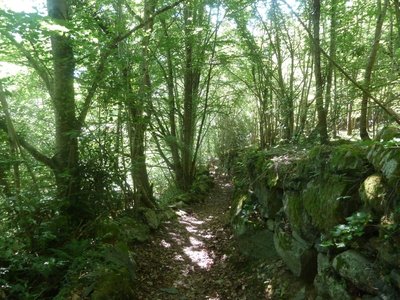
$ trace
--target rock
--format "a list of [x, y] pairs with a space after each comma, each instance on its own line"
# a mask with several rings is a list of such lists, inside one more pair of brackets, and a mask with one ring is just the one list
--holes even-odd
[[382, 298], [376, 296], [368, 295], [363, 295], [361, 299], [362, 300], [382, 300]]
[[268, 230], [272, 231], [273, 233], [275, 226], [275, 221], [271, 219], [268, 219], [266, 223], [267, 225]]
[[155, 211], [151, 209], [144, 209], [143, 211], [143, 215], [145, 219], [146, 222], [150, 228], [154, 230], [158, 228], [160, 224], [160, 221]]
[[400, 179], [400, 147], [385, 147], [384, 145], [376, 144], [372, 146], [367, 156], [370, 162], [374, 165], [375, 169], [381, 172], [385, 178], [389, 185], [393, 186], [394, 188]]
[[359, 192], [361, 201], [364, 207], [375, 214], [377, 217], [381, 217], [385, 211], [385, 206], [387, 205], [386, 200], [387, 189], [384, 184], [382, 175], [378, 174], [373, 174], [366, 178], [360, 187]]
[[367, 152], [366, 148], [357, 143], [353, 143], [349, 144], [344, 144], [333, 148], [329, 160], [329, 169], [330, 173], [337, 174], [346, 174], [352, 177], [358, 177], [365, 176], [366, 172], [367, 174], [371, 168], [371, 166], [367, 158]]
[[316, 276], [314, 281], [314, 285], [317, 291], [318, 296], [322, 299], [330, 299], [334, 300], [338, 299], [343, 300], [351, 300], [352, 298], [347, 290], [346, 283], [342, 280], [338, 279], [331, 275], [324, 273], [326, 274]]
[[317, 232], [311, 222], [311, 219], [304, 207], [303, 200], [302, 196], [300, 192], [290, 191], [286, 191], [283, 198], [283, 209], [286, 216], [290, 224], [292, 231], [296, 232], [299, 235], [304, 239], [308, 241], [314, 241], [317, 236]]
[[316, 273], [316, 256], [317, 254], [313, 247], [305, 241], [300, 241], [293, 238], [291, 234], [284, 231], [281, 228], [277, 227], [275, 231], [274, 238], [274, 243], [276, 251], [280, 255], [287, 266], [295, 276], [300, 277], [306, 281], [312, 281]]
[[393, 267], [399, 269], [400, 269], [400, 246], [398, 243], [394, 243], [389, 241], [381, 241], [375, 246], [378, 253], [378, 257], [380, 261], [393, 268]]
[[306, 287], [304, 286], [294, 295], [295, 296], [290, 299], [293, 300], [306, 300], [307, 298], [306, 291]]
[[348, 250], [336, 256], [333, 261], [333, 267], [341, 276], [348, 280], [358, 288], [363, 291], [375, 296], [376, 295], [384, 299], [396, 299], [397, 295], [393, 288], [386, 283], [377, 269], [371, 262], [359, 253], [353, 250]]
[[330, 261], [328, 256], [321, 253], [318, 253], [317, 258], [317, 272], [320, 276], [321, 275], [327, 272], [331, 267]]
[[239, 194], [241, 195], [235, 195], [234, 198], [232, 205], [230, 209], [230, 218], [233, 219], [237, 216], [239, 216], [245, 203], [247, 203], [250, 201], [250, 197], [248, 195], [244, 194]]
[[278, 258], [278, 255], [274, 247], [273, 240], [273, 233], [268, 230], [261, 230], [263, 231], [258, 231], [237, 237], [237, 243], [239, 251], [245, 256], [252, 259], [257, 260], [261, 259], [264, 260], [272, 260]]
[[312, 224], [323, 233], [328, 233], [334, 226], [345, 222], [345, 218], [351, 215], [359, 206], [358, 194], [355, 193], [354, 188], [354, 183], [349, 182], [340, 176], [331, 175], [327, 180], [320, 179], [314, 180], [309, 183], [304, 191], [302, 196], [305, 209], [312, 220]]
[[382, 142], [386, 142], [392, 140], [396, 138], [400, 138], [400, 128], [396, 126], [391, 125], [384, 127], [377, 135], [375, 139], [376, 140]]
[[257, 199], [259, 205], [259, 209], [261, 214], [264, 218], [275, 218], [276, 213], [281, 209], [282, 205], [282, 194], [281, 190], [274, 188], [268, 188], [266, 184], [260, 181], [255, 184], [254, 189], [254, 193]]
[[390, 278], [394, 286], [400, 291], [400, 273], [398, 271], [394, 270], [393, 269], [390, 273]]
[[163, 208], [161, 215], [159, 216], [160, 220], [161, 221], [170, 220], [176, 218], [177, 216], [175, 212], [172, 208], [168, 207], [164, 209]]
[[131, 224], [130, 228], [126, 228], [125, 226], [126, 235], [130, 235], [130, 239], [135, 240], [142, 242], [148, 239], [150, 235], [150, 233], [149, 226], [141, 222], [135, 222], [135, 221]]

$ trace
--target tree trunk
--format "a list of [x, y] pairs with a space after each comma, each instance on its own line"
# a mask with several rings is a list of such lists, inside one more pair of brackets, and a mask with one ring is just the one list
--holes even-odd
[[129, 129], [130, 134], [131, 170], [133, 183], [137, 193], [136, 202], [137, 207], [143, 207], [156, 208], [152, 187], [150, 183], [146, 164], [145, 145], [146, 129], [149, 121], [149, 117], [144, 115], [145, 108], [149, 113], [149, 108], [151, 104], [151, 82], [149, 68], [149, 52], [150, 32], [152, 31], [153, 23], [151, 17], [155, 10], [155, 1], [146, 0], [144, 3], [144, 14], [143, 21], [146, 25], [144, 27], [144, 33], [141, 44], [142, 48], [142, 53], [141, 72], [142, 76], [139, 91], [139, 102], [131, 98], [130, 108], [131, 126], [134, 127]]
[[370, 138], [368, 132], [368, 102], [369, 98], [372, 73], [373, 68], [376, 60], [377, 54], [379, 48], [379, 44], [382, 32], [382, 28], [387, 9], [388, 4], [388, 0], [384, 0], [383, 8], [382, 5], [381, 0], [378, 0], [378, 14], [373, 43], [366, 66], [364, 76], [364, 84], [363, 82], [364, 89], [362, 97], [361, 107], [360, 124], [360, 136], [362, 140], [369, 140]]
[[312, 16], [313, 24], [313, 37], [314, 69], [316, 92], [316, 107], [318, 118], [318, 130], [320, 142], [322, 144], [328, 143], [327, 125], [326, 118], [326, 112], [324, 108], [323, 93], [323, 82], [321, 68], [321, 59], [320, 36], [320, 0], [313, 0]]
[[[79, 131], [76, 117], [74, 91], [74, 72], [75, 66], [73, 50], [71, 40], [67, 33], [53, 33], [51, 40], [54, 70], [53, 77], [53, 87], [52, 100], [55, 116], [56, 137], [55, 138], [55, 154], [53, 158], [54, 163], [53, 170], [56, 180], [58, 195], [61, 199], [66, 200], [66, 213], [74, 218], [84, 218], [87, 213], [79, 199], [81, 186], [78, 170], [79, 164], [78, 139]], [[63, 24], [69, 20], [69, 8], [67, 0], [47, 0], [48, 14], [56, 23]]]
[[[166, 141], [170, 149], [172, 157], [173, 170], [176, 182], [178, 186], [184, 186], [183, 179], [181, 159], [179, 151], [177, 131], [176, 112], [176, 105], [174, 89], [175, 89], [174, 84], [173, 66], [172, 55], [170, 48], [168, 48], [166, 53], [167, 57], [167, 70], [165, 76], [168, 92], [168, 114], [170, 126], [170, 137], [166, 137]], [[167, 27], [163, 19], [162, 23], [164, 34], [167, 39], [169, 38]]]
[[[336, 29], [337, 26], [336, 13], [337, 0], [331, 0], [331, 10], [330, 39], [329, 54], [332, 59], [329, 62], [327, 66], [326, 88], [325, 105], [325, 111], [328, 112], [331, 105], [332, 93], [332, 89], [334, 73], [334, 67], [333, 62], [336, 58], [336, 38], [337, 34]], [[334, 116], [331, 109], [331, 115], [333, 118], [331, 118], [332, 122], [330, 123], [334, 123]]]
[[184, 11], [185, 31], [185, 57], [184, 80], [184, 87], [183, 104], [184, 110], [183, 114], [182, 149], [182, 166], [183, 186], [180, 187], [185, 191], [189, 191], [194, 179], [194, 171], [192, 162], [195, 133], [195, 102], [198, 95], [198, 89], [200, 76], [199, 67], [195, 62], [194, 52], [195, 42], [192, 27], [194, 23], [194, 16], [193, 12], [195, 8], [192, 7], [193, 4], [187, 4]]

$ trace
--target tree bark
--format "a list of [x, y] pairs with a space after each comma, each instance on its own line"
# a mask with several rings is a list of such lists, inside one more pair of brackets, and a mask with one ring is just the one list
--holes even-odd
[[[336, 38], [337, 34], [336, 30], [337, 26], [336, 14], [337, 8], [337, 0], [331, 0], [331, 9], [330, 16], [331, 20], [330, 29], [330, 37], [329, 54], [332, 59], [328, 62], [327, 69], [326, 85], [325, 104], [325, 110], [327, 114], [331, 107], [331, 114], [330, 123], [334, 124], [334, 115], [333, 110], [331, 104], [332, 100], [332, 91], [334, 72], [334, 65], [332, 61], [336, 59]], [[334, 137], [335, 135], [335, 130], [333, 127]]]
[[[83, 208], [79, 200], [81, 185], [78, 172], [79, 163], [78, 140], [79, 130], [76, 118], [74, 88], [74, 74], [75, 66], [74, 55], [71, 40], [68, 33], [54, 33], [51, 37], [51, 42], [53, 58], [53, 76], [52, 101], [54, 110], [56, 135], [55, 140], [55, 154], [53, 158], [54, 164], [53, 171], [55, 175], [58, 193], [58, 197], [66, 201], [65, 209], [67, 214], [78, 219], [84, 218]], [[62, 25], [69, 20], [69, 8], [67, 0], [47, 0], [48, 14], [55, 22]]]
[[[136, 205], [140, 207], [156, 208], [156, 205], [151, 184], [150, 184], [146, 162], [145, 146], [146, 130], [149, 120], [149, 116], [145, 115], [145, 111], [150, 112], [152, 90], [149, 67], [149, 52], [150, 34], [153, 28], [152, 16], [154, 13], [156, 5], [155, 1], [146, 0], [144, 3], [144, 10], [143, 21], [145, 25], [141, 45], [142, 51], [141, 53], [142, 59], [140, 67], [142, 76], [140, 84], [138, 101], [134, 99], [130, 99], [129, 108], [131, 121], [129, 133], [130, 133], [131, 170], [133, 183], [136, 190]], [[130, 95], [133, 96], [131, 91]]]
[[314, 55], [314, 69], [316, 92], [316, 107], [318, 118], [318, 122], [317, 126], [319, 135], [320, 143], [324, 144], [328, 143], [327, 125], [326, 118], [326, 112], [324, 108], [323, 93], [323, 82], [321, 68], [321, 59], [320, 36], [320, 11], [321, 5], [320, 0], [313, 0], [312, 14], [313, 26], [313, 34], [314, 42], [312, 47]]
[[365, 69], [363, 86], [364, 88], [362, 96], [361, 108], [360, 123], [360, 136], [362, 140], [369, 140], [370, 138], [368, 132], [368, 104], [372, 74], [373, 67], [374, 67], [379, 47], [379, 44], [382, 32], [382, 28], [386, 13], [388, 5], [388, 0], [384, 0], [383, 8], [382, 5], [381, 0], [378, 0], [378, 10], [377, 21], [375, 29], [374, 39], [369, 56]]
[[190, 3], [186, 5], [184, 12], [185, 32], [185, 56], [184, 79], [183, 111], [182, 152], [182, 167], [183, 185], [181, 188], [185, 191], [189, 191], [193, 182], [195, 174], [192, 161], [194, 147], [196, 114], [195, 111], [195, 101], [197, 101], [200, 76], [200, 72], [198, 64], [195, 57], [194, 57], [197, 44], [195, 42], [195, 38], [193, 34], [193, 26], [195, 17], [194, 13], [196, 9], [194, 6], [195, 4]]

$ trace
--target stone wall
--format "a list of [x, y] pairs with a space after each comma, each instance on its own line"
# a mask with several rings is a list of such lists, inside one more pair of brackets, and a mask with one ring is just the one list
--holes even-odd
[[231, 222], [238, 236], [245, 234], [249, 226], [273, 231], [273, 241], [276, 251], [293, 274], [305, 282], [313, 284], [318, 299], [400, 299], [400, 235], [399, 231], [400, 211], [400, 133], [398, 129], [388, 128], [378, 136], [378, 140], [370, 143], [352, 143], [346, 142], [328, 146], [319, 146], [309, 149], [303, 149], [299, 147], [282, 147], [266, 151], [247, 150], [238, 157], [234, 171], [236, 189], [231, 212]]

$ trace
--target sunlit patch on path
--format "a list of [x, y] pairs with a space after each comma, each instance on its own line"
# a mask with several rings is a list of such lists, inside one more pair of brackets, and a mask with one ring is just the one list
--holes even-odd
[[210, 239], [214, 237], [214, 236], [205, 230], [200, 227], [200, 225], [203, 225], [207, 222], [198, 220], [195, 216], [186, 212], [182, 210], [177, 211], [178, 218], [178, 222], [183, 225], [190, 235], [189, 238], [189, 245], [183, 248], [183, 251], [192, 262], [200, 268], [209, 270], [212, 265], [213, 265], [215, 256], [213, 252], [208, 250], [205, 246], [204, 240]]
[[264, 297], [248, 298], [244, 295], [249, 285], [241, 272], [237, 270], [231, 258], [233, 254], [237, 254], [228, 223], [228, 214], [232, 191], [232, 185], [226, 181], [220, 181], [205, 203], [194, 205], [190, 208], [176, 210], [176, 220], [172, 220], [166, 223], [149, 243], [141, 251], [141, 256], [138, 261], [140, 278], [140, 288], [136, 299], [168, 299], [180, 299], [184, 300], [199, 299], [219, 300], [226, 299], [265, 299]]

